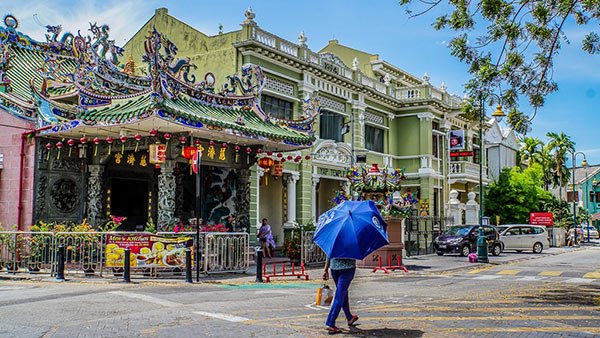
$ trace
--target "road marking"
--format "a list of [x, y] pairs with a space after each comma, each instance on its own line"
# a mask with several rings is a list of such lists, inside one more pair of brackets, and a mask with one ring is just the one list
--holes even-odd
[[482, 268], [478, 268], [471, 270], [466, 273], [471, 274], [476, 274], [481, 272], [486, 271], [494, 267], [484, 267]]
[[554, 271], [548, 270], [550, 271], [543, 271], [538, 274], [539, 276], [554, 277], [560, 276], [563, 272], [564, 271]]
[[437, 329], [437, 331], [450, 332], [478, 332], [483, 333], [506, 332], [556, 332], [560, 333], [567, 332], [574, 332], [581, 333], [579, 332], [592, 333], [600, 333], [600, 329], [597, 327], [587, 327], [565, 326], [559, 326], [557, 327], [521, 327], [499, 328], [477, 328], [473, 327], [463, 328], [449, 328]]
[[503, 270], [496, 273], [498, 275], [516, 275], [522, 271], [520, 270]]
[[167, 307], [179, 307], [183, 306], [183, 304], [166, 300], [151, 296], [140, 294], [130, 292], [120, 291], [112, 291], [108, 293], [110, 293], [130, 298], [137, 299]]
[[565, 283], [576, 283], [580, 284], [591, 283], [593, 282], [593, 280], [588, 278], [571, 278], [566, 280], [565, 279]]
[[0, 287], [0, 291], [7, 290], [12, 290], [23, 289], [26, 287], [16, 286], [8, 286], [4, 287]]
[[329, 307], [328, 307], [317, 305], [313, 303], [314, 304], [308, 304], [304, 306], [306, 307], [313, 310], [320, 311], [325, 310], [329, 310]]
[[500, 278], [502, 278], [502, 276], [500, 275], [484, 275], [473, 278], [473, 279], [478, 280], [492, 280]]
[[531, 276], [524, 276], [526, 277], [519, 278], [518, 281], [540, 281], [545, 279], [545, 277]]
[[227, 314], [223, 313], [212, 313], [200, 311], [194, 311], [195, 314], [199, 314], [200, 315], [217, 319], [219, 319], [231, 322], [242, 322], [251, 320], [249, 318], [232, 315]]
[[586, 273], [583, 277], [583, 278], [600, 279], [600, 271], [595, 271], [597, 272], [592, 272]]

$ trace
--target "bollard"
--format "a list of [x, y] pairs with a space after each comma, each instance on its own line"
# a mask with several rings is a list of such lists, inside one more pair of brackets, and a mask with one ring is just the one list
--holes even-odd
[[263, 262], [262, 264], [263, 258], [263, 252], [260, 248], [256, 250], [256, 282], [258, 283], [262, 283], [262, 272]]
[[192, 264], [191, 253], [191, 249], [187, 248], [186, 249], [185, 251], [186, 255], [186, 283], [193, 283], [192, 278]]
[[487, 239], [485, 235], [484, 236], [484, 231], [483, 227], [480, 226], [478, 230], [477, 249], [477, 262], [480, 263], [489, 263], [488, 254], [488, 248]]
[[123, 274], [124, 282], [129, 283], [131, 282], [130, 275], [130, 248], [125, 248], [124, 251], [124, 272]]
[[57, 259], [58, 260], [57, 265], [57, 270], [56, 279], [60, 281], [64, 281], [65, 279], [64, 275], [65, 263], [65, 249], [64, 245], [60, 244], [58, 248]]

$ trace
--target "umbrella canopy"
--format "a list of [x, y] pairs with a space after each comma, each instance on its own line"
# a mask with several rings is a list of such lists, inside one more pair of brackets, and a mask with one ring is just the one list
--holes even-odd
[[377, 249], [388, 244], [386, 229], [387, 225], [373, 202], [374, 201], [346, 201], [324, 213], [318, 218], [317, 226], [313, 240], [326, 253], [329, 258], [350, 258], [361, 260]]

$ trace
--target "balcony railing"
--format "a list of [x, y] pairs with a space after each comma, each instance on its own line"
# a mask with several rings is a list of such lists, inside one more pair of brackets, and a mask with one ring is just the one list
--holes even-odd
[[[478, 180], [479, 176], [479, 164], [466, 161], [458, 161], [449, 163], [449, 178], [462, 179]], [[488, 179], [487, 167], [483, 165], [483, 178], [486, 182]]]

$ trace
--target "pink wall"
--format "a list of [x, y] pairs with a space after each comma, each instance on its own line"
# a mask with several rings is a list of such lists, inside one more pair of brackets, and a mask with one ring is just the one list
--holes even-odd
[[[4, 168], [0, 170], [0, 230], [5, 229], [11, 229], [13, 225], [17, 225], [18, 215], [18, 199], [19, 193], [21, 134], [26, 131], [36, 128], [31, 124], [15, 117], [4, 110], [0, 109], [0, 153], [4, 155]], [[34, 139], [28, 139], [25, 144], [25, 155], [23, 175], [22, 212], [22, 224], [24, 227], [31, 225], [33, 210], [33, 190], [35, 155]]]

